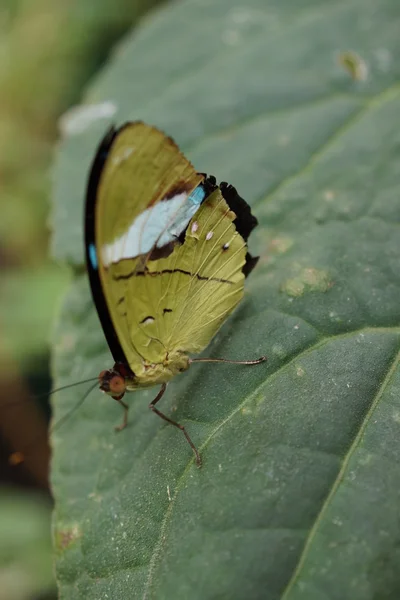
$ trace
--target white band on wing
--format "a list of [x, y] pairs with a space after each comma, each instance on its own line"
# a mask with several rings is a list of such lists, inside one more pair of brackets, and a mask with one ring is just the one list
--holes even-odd
[[178, 237], [184, 231], [192, 217], [197, 211], [205, 197], [205, 190], [201, 184], [188, 197], [186, 192], [178, 194], [170, 199], [161, 201], [146, 209], [136, 217], [125, 233], [111, 243], [103, 246], [102, 251], [102, 260], [105, 267], [123, 259], [136, 257], [150, 252], [153, 247], [161, 248]]

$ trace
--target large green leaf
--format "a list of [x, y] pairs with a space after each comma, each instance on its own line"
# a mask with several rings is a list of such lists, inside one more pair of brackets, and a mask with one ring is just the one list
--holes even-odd
[[[186, 0], [154, 14], [122, 46], [88, 94], [87, 104], [111, 103], [117, 110], [114, 121], [139, 118], [160, 126], [176, 138], [197, 167], [232, 182], [251, 203], [260, 222], [252, 247], [261, 254], [260, 264], [249, 279], [245, 301], [207, 349], [206, 355], [251, 359], [265, 352], [270, 360], [262, 366], [198, 365], [172, 383], [162, 409], [186, 425], [202, 452], [204, 465], [199, 471], [181, 433], [156, 418], [146, 407], [154, 393], [151, 389], [131, 396], [130, 427], [118, 435], [112, 429], [121, 417], [118, 405], [96, 391], [54, 436], [53, 483], [56, 501], [55, 526], [58, 577], [62, 598], [230, 599], [341, 600], [397, 599], [400, 595], [399, 554], [400, 524], [400, 374], [398, 366], [400, 343], [399, 129], [400, 99], [400, 8], [394, 0], [350, 0], [331, 2], [312, 0], [253, 0], [236, 7], [229, 1]], [[82, 264], [82, 213], [86, 177], [94, 149], [109, 120], [101, 119], [63, 141], [56, 165], [54, 253], [78, 267]], [[86, 277], [78, 273], [64, 304], [55, 336], [54, 372], [57, 386], [92, 376], [112, 364], [90, 297]], [[338, 55], [351, 49], [367, 76], [356, 81], [338, 61]], [[55, 418], [65, 414], [84, 393], [76, 388], [55, 398]]]

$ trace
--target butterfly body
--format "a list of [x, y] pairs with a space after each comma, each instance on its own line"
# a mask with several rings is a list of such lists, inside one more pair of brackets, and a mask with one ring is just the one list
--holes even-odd
[[141, 369], [134, 373], [126, 363], [115, 363], [112, 369], [108, 370], [102, 372], [100, 377], [101, 383], [101, 389], [111, 395], [115, 395], [113, 385], [109, 383], [115, 377], [121, 377], [124, 382], [124, 391], [131, 392], [138, 389], [151, 387], [168, 382], [177, 375], [187, 370], [190, 365], [190, 360], [189, 356], [179, 352], [174, 352], [171, 356], [166, 355], [163, 361], [158, 363], [152, 363], [144, 362]]
[[[247, 238], [257, 223], [248, 206], [232, 186], [222, 183], [218, 186], [214, 178], [197, 172], [172, 140], [155, 128], [140, 122], [129, 123], [117, 130], [111, 129], [101, 143], [92, 166], [87, 193], [85, 226], [86, 256], [90, 283], [98, 314], [115, 363], [113, 368], [100, 374], [100, 388], [127, 407], [121, 400], [125, 392], [160, 384], [164, 387], [176, 375], [188, 369], [192, 361], [190, 355], [200, 353], [208, 344], [227, 317], [242, 299], [245, 278], [258, 261], [247, 252]], [[158, 398], [152, 404], [153, 410], [168, 421], [177, 425], [153, 407]]]

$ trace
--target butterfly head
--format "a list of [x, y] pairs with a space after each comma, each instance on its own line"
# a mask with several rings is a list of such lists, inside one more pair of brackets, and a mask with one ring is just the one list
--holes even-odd
[[99, 375], [99, 386], [100, 390], [116, 399], [121, 399], [127, 390], [128, 384], [135, 378], [134, 374], [128, 366], [122, 363], [116, 363], [112, 369], [101, 371]]

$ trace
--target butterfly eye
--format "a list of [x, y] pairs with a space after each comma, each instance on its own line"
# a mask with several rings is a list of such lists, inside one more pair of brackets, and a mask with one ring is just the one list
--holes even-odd
[[117, 395], [118, 396], [124, 393], [126, 389], [125, 379], [119, 375], [115, 375], [110, 379], [109, 384], [109, 393], [113, 395]]
[[126, 390], [126, 386], [125, 377], [117, 372], [113, 369], [102, 371], [99, 375], [100, 390], [112, 396], [123, 396]]

